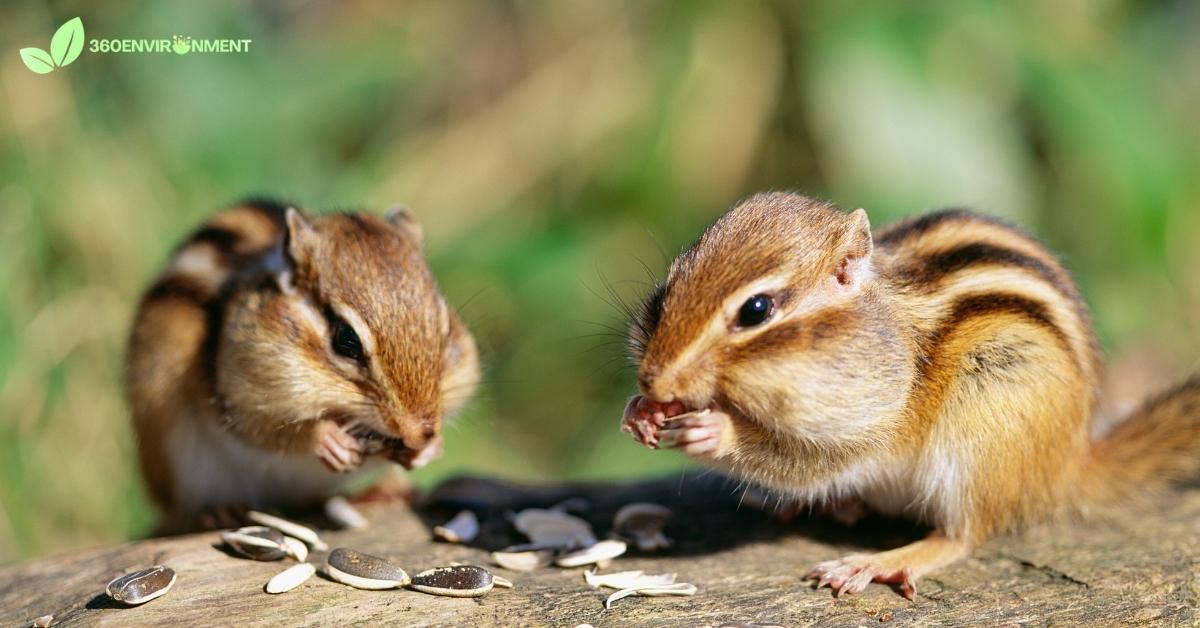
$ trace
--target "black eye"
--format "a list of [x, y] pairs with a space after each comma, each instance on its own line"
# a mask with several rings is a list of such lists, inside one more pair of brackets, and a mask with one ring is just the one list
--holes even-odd
[[344, 321], [339, 320], [334, 322], [332, 338], [332, 345], [335, 352], [340, 355], [361, 362], [364, 356], [361, 342], [358, 336], [352, 327]]
[[748, 328], [758, 326], [767, 320], [770, 316], [773, 310], [774, 304], [770, 296], [760, 294], [750, 297], [741, 307], [738, 313], [738, 317], [737, 326], [743, 328]]

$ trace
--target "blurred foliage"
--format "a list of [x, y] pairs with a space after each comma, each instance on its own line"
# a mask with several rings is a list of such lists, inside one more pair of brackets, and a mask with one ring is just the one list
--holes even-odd
[[[869, 211], [877, 225], [935, 206], [967, 205], [1019, 221], [1045, 238], [1079, 277], [1107, 349], [1135, 348], [1152, 367], [1119, 370], [1135, 380], [1150, 371], [1174, 378], [1195, 366], [1200, 303], [1200, 23], [1197, 3], [1070, 0], [1065, 2], [479, 2], [463, 1], [75, 2], [6, 4], [0, 43], [0, 562], [130, 537], [146, 530], [152, 515], [138, 484], [120, 381], [123, 345], [136, 299], [175, 243], [210, 212], [246, 194], [271, 193], [319, 210], [409, 203], [426, 226], [431, 262], [450, 300], [462, 307], [483, 348], [488, 382], [468, 411], [448, 430], [447, 457], [415, 476], [425, 486], [463, 469], [522, 479], [627, 477], [682, 469], [680, 456], [637, 448], [615, 429], [624, 400], [635, 390], [621, 340], [626, 314], [677, 251], [740, 196], [767, 188], [793, 188]], [[72, 66], [41, 77], [23, 68], [16, 50], [46, 43], [59, 23], [81, 14], [89, 38], [192, 37], [254, 39], [248, 55], [84, 54]]]

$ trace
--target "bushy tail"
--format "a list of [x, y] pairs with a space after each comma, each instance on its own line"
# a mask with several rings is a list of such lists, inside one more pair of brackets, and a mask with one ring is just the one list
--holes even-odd
[[1108, 503], [1133, 500], [1162, 491], [1172, 483], [1200, 478], [1200, 375], [1146, 402], [1129, 417], [1093, 446], [1080, 488], [1081, 508], [1086, 509]]

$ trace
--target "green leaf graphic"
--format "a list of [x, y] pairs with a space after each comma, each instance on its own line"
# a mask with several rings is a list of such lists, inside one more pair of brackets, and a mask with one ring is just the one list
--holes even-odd
[[52, 72], [55, 67], [50, 55], [45, 51], [35, 47], [28, 47], [20, 50], [20, 55], [25, 65], [32, 71], [39, 74], [46, 74]]
[[77, 17], [63, 24], [55, 33], [52, 38], [50, 50], [53, 61], [59, 67], [66, 66], [79, 57], [84, 45], [84, 28], [80, 17]]

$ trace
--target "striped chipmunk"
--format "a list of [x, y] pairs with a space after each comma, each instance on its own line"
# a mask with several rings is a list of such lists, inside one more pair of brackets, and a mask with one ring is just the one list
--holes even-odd
[[1034, 238], [995, 219], [955, 210], [927, 214], [872, 234], [865, 210], [845, 213], [828, 204], [791, 193], [762, 193], [741, 203], [720, 218], [673, 262], [666, 278], [646, 300], [629, 331], [642, 394], [628, 402], [622, 427], [648, 448], [668, 447], [790, 499], [912, 518], [933, 528], [926, 539], [875, 554], [855, 554], [816, 565], [808, 577], [843, 594], [861, 592], [871, 581], [895, 584], [911, 600], [916, 579], [962, 558], [987, 537], [1060, 514], [1086, 514], [1104, 503], [1135, 499], [1200, 472], [1200, 377], [1151, 400], [1096, 442], [1089, 439], [1101, 363], [1088, 313], [1068, 273]]
[[455, 411], [473, 391], [479, 376], [475, 344], [468, 330], [440, 293], [423, 256], [420, 228], [406, 209], [393, 210], [385, 220], [365, 213], [336, 213], [309, 218], [296, 209], [270, 201], [246, 201], [214, 216], [182, 243], [142, 299], [132, 330], [127, 359], [126, 383], [145, 483], [163, 514], [166, 531], [234, 524], [240, 508], [308, 507], [343, 491], [348, 479], [386, 466], [385, 459], [412, 469], [440, 455], [442, 417]]

